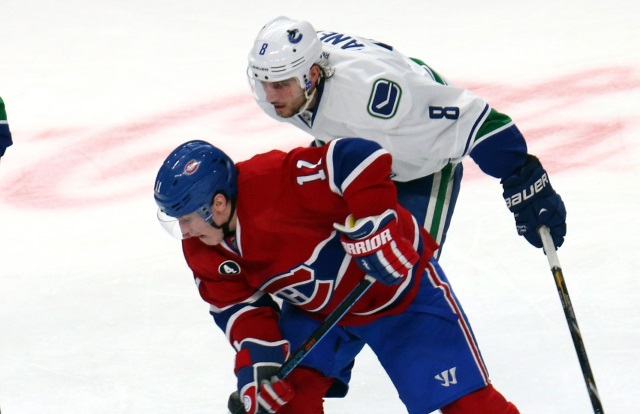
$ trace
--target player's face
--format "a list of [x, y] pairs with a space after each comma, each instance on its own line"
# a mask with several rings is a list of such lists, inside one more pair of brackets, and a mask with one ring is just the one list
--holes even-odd
[[271, 104], [278, 116], [285, 118], [291, 117], [297, 114], [305, 103], [307, 99], [305, 95], [304, 90], [300, 85], [296, 78], [291, 78], [283, 81], [273, 82], [259, 82], [265, 95], [265, 100]]
[[[222, 229], [217, 229], [213, 227], [208, 223], [196, 212], [183, 216], [179, 217], [178, 220], [183, 239], [194, 237], [197, 237], [206, 245], [214, 246], [220, 243], [224, 237]], [[215, 220], [215, 212], [214, 214], [214, 222]]]

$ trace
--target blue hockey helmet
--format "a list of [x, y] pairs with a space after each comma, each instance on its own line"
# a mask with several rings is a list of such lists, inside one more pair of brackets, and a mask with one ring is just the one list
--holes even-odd
[[185, 143], [176, 148], [164, 161], [157, 175], [154, 190], [154, 197], [160, 211], [166, 215], [175, 218], [196, 212], [208, 223], [212, 223], [211, 203], [215, 194], [222, 193], [229, 199], [235, 199], [237, 191], [237, 173], [233, 162], [224, 152], [207, 142], [199, 140], [194, 140]]

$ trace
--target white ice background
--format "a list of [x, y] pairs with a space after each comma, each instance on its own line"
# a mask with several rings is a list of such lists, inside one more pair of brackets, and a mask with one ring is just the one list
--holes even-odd
[[[164, 233], [156, 221], [151, 186], [160, 163], [172, 148], [189, 139], [207, 139], [226, 150], [238, 161], [272, 148], [288, 149], [311, 141], [304, 133], [266, 118], [251, 100], [245, 76], [246, 55], [257, 32], [266, 21], [280, 14], [311, 21], [317, 29], [331, 29], [375, 38], [429, 63], [453, 82], [481, 93], [499, 110], [510, 114], [528, 137], [531, 152], [540, 155], [568, 209], [568, 236], [558, 253], [606, 413], [635, 414], [640, 410], [640, 281], [638, 276], [640, 143], [640, 3], [634, 0], [606, 2], [593, 0], [483, 1], [324, 1], [320, 2], [185, 0], [1, 0], [0, 5], [0, 96], [4, 97], [15, 142], [0, 164], [0, 405], [3, 414], [98, 414], [225, 413], [227, 396], [234, 388], [233, 351], [208, 314], [208, 306], [199, 298], [177, 242]], [[502, 202], [500, 185], [468, 162], [462, 192], [441, 262], [470, 318], [496, 387], [517, 404], [522, 413], [588, 413], [592, 410], [546, 256], [516, 235], [513, 219]], [[367, 349], [358, 359], [349, 396], [326, 402], [326, 413], [401, 413], [406, 411], [373, 355]]]

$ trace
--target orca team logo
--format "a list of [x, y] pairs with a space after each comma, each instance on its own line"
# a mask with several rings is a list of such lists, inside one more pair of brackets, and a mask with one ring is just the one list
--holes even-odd
[[239, 264], [234, 261], [230, 260], [228, 260], [220, 264], [220, 265], [218, 269], [219, 273], [226, 276], [235, 275], [240, 273], [240, 268]]
[[200, 163], [198, 161], [194, 160], [190, 160], [185, 166], [184, 168], [184, 172], [186, 175], [190, 175], [196, 172], [198, 168]]
[[385, 79], [378, 79], [374, 83], [368, 105], [368, 110], [369, 114], [375, 117], [387, 119], [395, 116], [399, 105], [402, 93], [400, 86], [395, 82]]
[[290, 43], [295, 44], [299, 43], [302, 40], [303, 36], [299, 31], [298, 29], [287, 30], [288, 36], [288, 40], [289, 38]]

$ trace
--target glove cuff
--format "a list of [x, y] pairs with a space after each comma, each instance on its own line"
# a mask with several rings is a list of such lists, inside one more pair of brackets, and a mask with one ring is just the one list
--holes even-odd
[[531, 154], [527, 154], [525, 161], [514, 173], [509, 176], [505, 178], [501, 179], [500, 183], [505, 187], [509, 188], [512, 187], [516, 187], [525, 184], [534, 173], [534, 170], [538, 167], [542, 168], [542, 165], [540, 161], [536, 156]]
[[236, 353], [235, 368], [234, 370], [236, 374], [242, 368], [261, 363], [270, 363], [274, 365], [282, 365], [289, 355], [290, 343], [285, 340], [274, 342], [269, 342], [251, 338], [253, 339], [245, 339], [240, 345], [240, 350]]
[[395, 210], [392, 209], [388, 209], [379, 215], [367, 217], [356, 220], [353, 215], [349, 215], [346, 219], [344, 225], [334, 223], [334, 228], [339, 231], [351, 240], [360, 240], [374, 234], [393, 222], [397, 222], [397, 214]]

